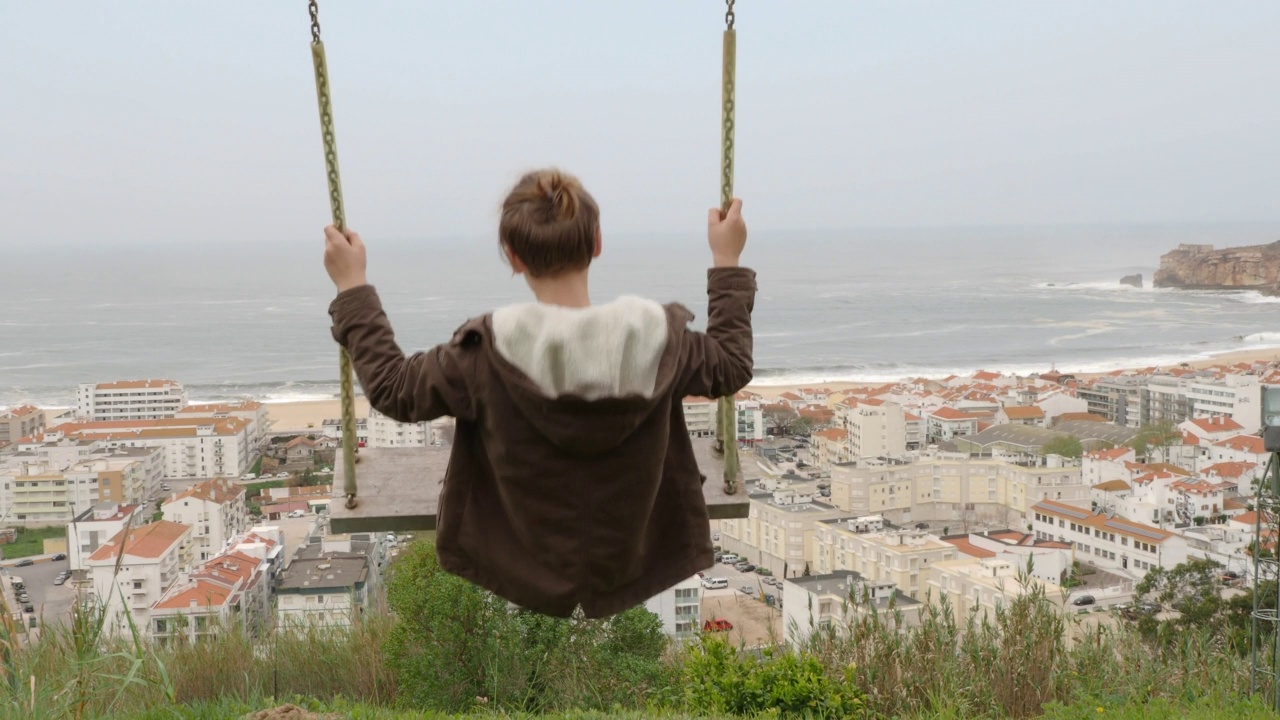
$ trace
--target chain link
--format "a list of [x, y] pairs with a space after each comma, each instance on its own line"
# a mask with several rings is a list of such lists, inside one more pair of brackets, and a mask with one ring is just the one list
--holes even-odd
[[[326, 57], [320, 35], [317, 0], [309, 0], [308, 5], [311, 27], [313, 60], [327, 179], [333, 224], [340, 230], [345, 230], [345, 215], [342, 195]], [[345, 348], [340, 348], [339, 366], [340, 374], [341, 417], [343, 441], [344, 489], [347, 509], [356, 507], [357, 490], [355, 464], [359, 460], [355, 411], [353, 371], [350, 356]]]
[[[726, 27], [723, 38], [722, 90], [722, 121], [721, 202], [722, 210], [727, 212], [733, 198], [735, 114], [736, 94], [736, 33], [734, 29], [734, 0], [727, 0]], [[720, 397], [717, 402], [717, 444], [722, 453], [724, 465], [724, 490], [726, 494], [732, 495], [738, 492], [741, 474], [737, 440], [737, 417], [735, 397]]]
[[311, 23], [312, 44], [318, 44], [320, 41], [320, 28], [318, 18], [318, 6], [316, 0], [309, 0], [308, 6]]

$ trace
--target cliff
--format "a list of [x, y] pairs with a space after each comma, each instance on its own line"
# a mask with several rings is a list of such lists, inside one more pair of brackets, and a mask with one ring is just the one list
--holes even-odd
[[1269, 295], [1280, 295], [1280, 241], [1265, 245], [1217, 249], [1210, 245], [1192, 245], [1184, 244], [1162, 256], [1160, 266], [1153, 278], [1154, 288], [1169, 288], [1224, 290], [1257, 290]]

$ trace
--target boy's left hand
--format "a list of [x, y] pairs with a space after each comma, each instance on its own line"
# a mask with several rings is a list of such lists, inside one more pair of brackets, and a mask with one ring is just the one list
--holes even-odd
[[340, 293], [347, 290], [367, 284], [366, 267], [366, 252], [364, 244], [356, 232], [349, 230], [341, 232], [332, 224], [325, 228], [325, 244], [324, 263], [329, 275]]

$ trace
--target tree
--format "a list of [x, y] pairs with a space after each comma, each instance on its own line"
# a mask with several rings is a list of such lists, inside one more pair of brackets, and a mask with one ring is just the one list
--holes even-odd
[[811, 418], [803, 417], [792, 406], [781, 404], [768, 406], [763, 412], [766, 429], [779, 431], [771, 434], [779, 434], [793, 436], [805, 436], [810, 435], [815, 425]]
[[1042, 455], [1057, 455], [1066, 458], [1081, 458], [1083, 454], [1083, 446], [1080, 440], [1074, 436], [1066, 435], [1062, 435], [1051, 440], [1042, 447]]
[[1160, 421], [1142, 427], [1134, 438], [1129, 442], [1129, 446], [1133, 448], [1138, 456], [1147, 458], [1154, 453], [1158, 453], [1162, 462], [1168, 462], [1168, 452], [1170, 447], [1181, 442], [1182, 434], [1179, 428], [1170, 421]]
[[1218, 562], [1204, 558], [1193, 558], [1170, 569], [1158, 568], [1151, 569], [1134, 590], [1140, 602], [1156, 602], [1177, 613], [1177, 618], [1160, 623], [1151, 617], [1145, 617], [1139, 628], [1149, 634], [1163, 627], [1175, 628], [1179, 630], [1196, 627], [1215, 627], [1222, 621], [1221, 613], [1225, 606], [1221, 591], [1220, 580], [1224, 567]]

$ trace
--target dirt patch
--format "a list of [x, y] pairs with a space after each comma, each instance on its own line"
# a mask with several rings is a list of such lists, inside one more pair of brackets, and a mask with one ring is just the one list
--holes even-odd
[[287, 704], [275, 708], [259, 711], [245, 715], [243, 720], [344, 720], [343, 716], [337, 713], [319, 714], [291, 704]]
[[783, 638], [781, 612], [756, 599], [750, 598], [736, 591], [731, 595], [704, 596], [701, 605], [701, 617], [703, 621], [714, 619], [727, 619], [735, 626], [725, 634], [733, 645], [755, 646], [780, 642]]

